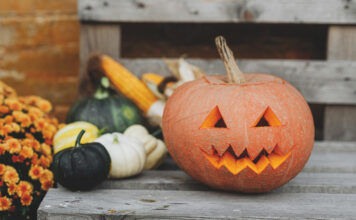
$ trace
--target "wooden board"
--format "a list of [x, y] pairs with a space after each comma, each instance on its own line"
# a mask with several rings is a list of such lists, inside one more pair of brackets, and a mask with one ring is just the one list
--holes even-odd
[[[329, 103], [356, 104], [356, 75], [353, 73], [356, 68], [356, 62], [340, 61], [329, 62], [317, 61], [302, 61], [280, 60], [243, 60], [238, 62], [241, 69], [245, 72], [267, 72], [281, 77], [293, 84], [304, 95], [308, 102], [317, 103]], [[119, 59], [121, 63], [134, 73], [139, 76], [144, 73], [149, 72], [153, 72], [162, 75], [169, 75], [170, 73], [162, 59]], [[209, 74], [219, 73], [220, 74], [225, 74], [225, 70], [222, 61], [218, 59], [202, 60], [204, 59], [187, 59], [188, 62], [200, 67]]]
[[[324, 139], [327, 140], [350, 141], [356, 141], [356, 106], [337, 106], [327, 106], [325, 110], [324, 131]], [[329, 60], [356, 60], [356, 27], [343, 27], [333, 26], [329, 28], [327, 56]], [[352, 73], [355, 75], [355, 68]]]
[[85, 64], [90, 54], [97, 52], [103, 53], [108, 55], [117, 60], [120, 56], [121, 45], [121, 30], [120, 25], [114, 24], [84, 24], [83, 22], [80, 26], [80, 70], [79, 83], [80, 81], [79, 89], [81, 95], [88, 95], [93, 93], [93, 89], [90, 84], [84, 72], [85, 68]]
[[[251, 0], [247, 1], [239, 0], [168, 0], [139, 0], [80, 0], [78, 10], [80, 20], [85, 21], [116, 22], [207, 22], [215, 23], [220, 22], [232, 22], [285, 23], [312, 23], [325, 24], [329, 23], [336, 24], [352, 24], [356, 23], [356, 3], [352, 1], [326, 0], [299, 0], [295, 1], [281, 0], [271, 0], [267, 1], [261, 0]], [[164, 4], [164, 9], [161, 8]]]
[[51, 189], [47, 194], [42, 203], [38, 211], [38, 219], [43, 220], [98, 219], [191, 219], [309, 219], [354, 219], [356, 215], [356, 194], [299, 193], [288, 193], [278, 192], [255, 195], [247, 195], [214, 191], [172, 191], [150, 190], [98, 190], [87, 192], [77, 192], [75, 193], [61, 189]]
[[[96, 189], [114, 189], [137, 190], [173, 190], [192, 191], [211, 190], [210, 188], [196, 181], [182, 171], [146, 171], [135, 177], [119, 180], [108, 180], [99, 185]], [[306, 193], [356, 193], [356, 174], [350, 173], [312, 173], [302, 172], [296, 177], [288, 183], [275, 191], [281, 192]]]

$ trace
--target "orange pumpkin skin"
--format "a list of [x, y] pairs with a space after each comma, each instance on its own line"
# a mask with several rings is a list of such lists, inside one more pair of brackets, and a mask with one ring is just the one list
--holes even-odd
[[[163, 133], [167, 147], [171, 155], [180, 168], [197, 180], [215, 188], [249, 193], [266, 192], [283, 185], [293, 178], [302, 170], [310, 155], [314, 144], [314, 123], [309, 107], [302, 95], [289, 83], [278, 77], [261, 73], [244, 74], [247, 83], [241, 84], [227, 84], [224, 76], [208, 76], [182, 85], [175, 91], [166, 104], [162, 123]], [[226, 127], [214, 127], [214, 123], [218, 120], [220, 115], [225, 123]], [[268, 126], [259, 125], [261, 118], [268, 119]]]

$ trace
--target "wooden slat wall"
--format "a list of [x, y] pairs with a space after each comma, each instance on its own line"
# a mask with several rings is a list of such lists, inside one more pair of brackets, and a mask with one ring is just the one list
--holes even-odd
[[[335, 105], [326, 107], [325, 115], [324, 138], [328, 140], [356, 141], [356, 106], [344, 106]], [[331, 26], [329, 30], [328, 45], [328, 49], [327, 54], [328, 60], [352, 60], [356, 61], [356, 27]], [[356, 75], [356, 69], [353, 69], [353, 75]], [[334, 73], [339, 75], [339, 72]]]
[[79, 0], [79, 16], [82, 21], [109, 22], [201, 22], [210, 22], [214, 23], [219, 22], [247, 22], [270, 23], [315, 23], [324, 24], [328, 23], [337, 24], [347, 24], [356, 23], [356, 2], [352, 1], [328, 0], [296, 0], [292, 1], [286, 0], [271, 0], [267, 1], [263, 0], [225, 0], [223, 1], [191, 0], [111, 0]]
[[80, 95], [88, 95], [92, 92], [93, 88], [87, 88], [91, 85], [88, 81], [87, 76], [84, 72], [85, 70], [84, 66], [88, 57], [91, 53], [98, 52], [106, 54], [116, 59], [120, 58], [121, 50], [121, 28], [119, 24], [81, 24], [80, 29], [80, 63], [81, 67], [79, 80], [80, 84], [79, 87]]
[[[356, 62], [338, 61], [333, 62], [313, 61], [274, 60], [243, 60], [238, 62], [241, 69], [245, 72], [267, 72], [281, 77], [288, 81], [298, 88], [304, 95], [308, 102], [317, 103], [341, 103], [356, 104], [356, 76], [354, 71], [356, 68]], [[121, 63], [134, 73], [139, 76], [144, 73], [149, 72], [154, 72], [163, 75], [171, 74], [162, 59], [119, 59]], [[202, 68], [209, 74], [219, 73], [220, 74], [225, 74], [225, 70], [222, 61], [218, 59], [204, 60], [206, 59], [187, 59], [187, 61]]]

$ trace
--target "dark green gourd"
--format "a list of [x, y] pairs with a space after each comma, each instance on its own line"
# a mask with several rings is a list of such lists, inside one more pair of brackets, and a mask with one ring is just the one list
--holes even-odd
[[80, 144], [80, 141], [85, 131], [83, 129], [79, 134], [77, 138], [75, 146], [63, 150], [55, 154], [52, 166], [52, 169], [54, 174], [55, 180], [65, 187], [71, 190], [88, 190], [92, 188], [106, 179], [109, 173], [111, 166], [111, 159], [109, 153], [103, 145], [99, 143], [92, 143]]
[[71, 108], [67, 116], [67, 124], [76, 121], [86, 121], [91, 123], [97, 126], [100, 130], [104, 130], [104, 133], [120, 132], [121, 134], [128, 127], [134, 124], [143, 124], [143, 119], [139, 110], [130, 100], [122, 96], [115, 95], [111, 95], [109, 91], [109, 83], [108, 78], [104, 77], [94, 96], [94, 97], [83, 98], [75, 103]]

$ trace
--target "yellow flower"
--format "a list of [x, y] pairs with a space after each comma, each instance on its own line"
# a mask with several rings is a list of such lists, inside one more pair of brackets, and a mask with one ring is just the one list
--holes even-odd
[[4, 197], [0, 197], [0, 211], [5, 211], [9, 209], [12, 203], [10, 199], [5, 196]]
[[13, 138], [11, 138], [9, 139], [5, 142], [8, 147], [8, 149], [9, 153], [13, 154], [14, 153], [19, 153], [21, 151], [21, 147], [20, 143], [17, 139]]
[[10, 126], [12, 132], [20, 132], [21, 128], [20, 125], [19, 125], [16, 123], [11, 123], [7, 124]]
[[31, 194], [33, 190], [33, 185], [30, 183], [26, 181], [20, 181], [16, 188], [16, 193], [21, 197], [26, 194]]
[[41, 184], [44, 184], [45, 182], [53, 180], [53, 174], [50, 170], [46, 169], [42, 172], [41, 178], [40, 176], [40, 180]]
[[41, 152], [47, 156], [51, 155], [52, 154], [51, 147], [48, 145], [44, 143], [42, 144], [41, 145]]
[[24, 206], [28, 206], [32, 203], [33, 197], [29, 194], [24, 194], [21, 198], [21, 204]]
[[41, 186], [42, 189], [46, 191], [47, 191], [51, 188], [52, 188], [54, 181], [52, 180], [48, 180], [44, 182], [43, 182]]
[[29, 171], [29, 176], [33, 179], [35, 180], [40, 178], [41, 175], [43, 171], [43, 168], [39, 166], [35, 165], [31, 167]]
[[20, 156], [23, 156], [25, 158], [30, 158], [32, 157], [34, 152], [33, 152], [32, 148], [28, 147], [29, 146], [25, 146], [21, 149]]
[[6, 170], [3, 176], [3, 181], [5, 181], [7, 183], [17, 183], [19, 180], [19, 176], [17, 172], [13, 167], [7, 166], [6, 165]]
[[46, 100], [42, 99], [39, 99], [37, 103], [37, 105], [42, 111], [46, 112], [50, 112], [52, 110], [52, 106], [50, 102]]
[[13, 195], [16, 191], [16, 184], [15, 183], [11, 183], [7, 185], [8, 189], [8, 193], [9, 195]]

